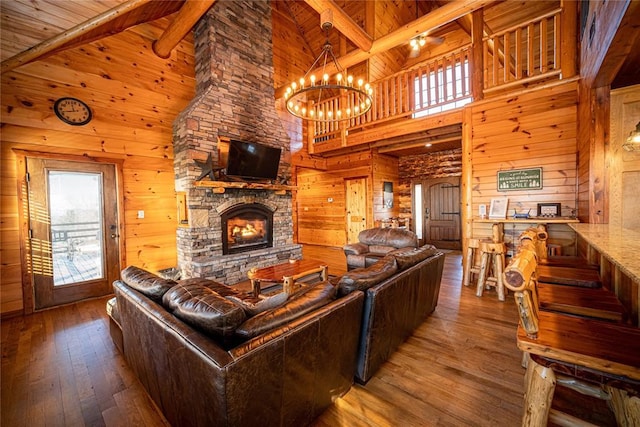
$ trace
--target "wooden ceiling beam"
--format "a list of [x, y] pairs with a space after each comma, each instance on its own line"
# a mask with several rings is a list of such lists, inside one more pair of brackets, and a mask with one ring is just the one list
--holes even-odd
[[377, 151], [381, 154], [395, 152], [401, 150], [406, 150], [416, 148], [421, 148], [426, 147], [427, 142], [433, 146], [444, 143], [451, 142], [461, 141], [462, 137], [460, 133], [460, 135], [454, 136], [447, 138], [442, 138], [425, 141], [425, 140], [419, 142], [411, 143], [403, 143], [384, 146], [380, 147]]
[[67, 44], [116, 19], [123, 15], [142, 7], [151, 2], [151, 0], [130, 0], [103, 13], [43, 42], [24, 51], [2, 62], [0, 68], [2, 73], [9, 71], [17, 67], [37, 60], [53, 52]]
[[332, 0], [305, 0], [305, 2], [317, 12], [321, 14], [327, 10], [331, 11], [333, 18], [333, 26], [339, 31], [348, 39], [352, 41], [357, 47], [363, 51], [369, 51], [373, 42], [373, 38], [363, 29], [347, 14]]
[[[460, 18], [465, 15], [493, 2], [493, 0], [456, 0], [448, 3], [384, 36], [374, 40], [370, 50], [366, 51], [358, 49], [338, 58], [339, 65], [345, 69], [368, 59], [372, 56], [389, 50], [405, 43], [412, 38], [424, 33], [433, 31], [442, 26]], [[281, 98], [286, 90], [286, 85], [275, 90], [275, 95], [276, 99]], [[336, 72], [334, 64], [327, 64], [326, 71], [330, 73]], [[322, 71], [321, 69], [311, 71], [316, 74]]]
[[159, 38], [153, 42], [152, 49], [157, 56], [164, 59], [169, 58], [171, 52], [198, 21], [210, 8], [217, 0], [186, 0], [173, 21]]

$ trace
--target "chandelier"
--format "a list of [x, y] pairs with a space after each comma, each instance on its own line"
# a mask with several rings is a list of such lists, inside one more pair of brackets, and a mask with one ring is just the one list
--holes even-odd
[[[371, 107], [373, 89], [362, 79], [354, 79], [353, 75], [348, 75], [339, 64], [329, 41], [329, 32], [333, 25], [330, 18], [330, 14], [323, 14], [323, 22], [320, 24], [326, 35], [326, 41], [321, 52], [305, 75], [297, 81], [292, 82], [285, 92], [286, 108], [293, 115], [304, 120], [319, 122], [337, 122], [358, 117], [368, 112]], [[330, 60], [338, 73], [332, 79], [326, 71]], [[319, 79], [312, 72], [318, 64], [322, 64], [322, 71]], [[325, 19], [326, 15], [329, 19]]]

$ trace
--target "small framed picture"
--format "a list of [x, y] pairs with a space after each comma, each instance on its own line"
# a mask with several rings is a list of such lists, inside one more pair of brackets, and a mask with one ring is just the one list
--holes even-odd
[[495, 198], [491, 200], [489, 215], [489, 219], [502, 219], [506, 218], [507, 209], [508, 203], [508, 198]]
[[561, 203], [537, 203], [537, 217], [556, 217], [561, 216]]

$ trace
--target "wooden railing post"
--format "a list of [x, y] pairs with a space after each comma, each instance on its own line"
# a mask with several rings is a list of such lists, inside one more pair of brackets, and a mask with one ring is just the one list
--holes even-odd
[[570, 78], [576, 75], [577, 71], [576, 58], [578, 53], [577, 44], [577, 33], [578, 29], [577, 18], [577, 8], [578, 2], [573, 0], [562, 0], [561, 4], [562, 10], [561, 17], [560, 52], [560, 61], [562, 72], [562, 79]]
[[483, 9], [478, 9], [472, 13], [472, 27], [471, 70], [471, 82], [472, 96], [475, 102], [483, 99], [484, 91], [484, 71], [485, 65], [483, 59]]

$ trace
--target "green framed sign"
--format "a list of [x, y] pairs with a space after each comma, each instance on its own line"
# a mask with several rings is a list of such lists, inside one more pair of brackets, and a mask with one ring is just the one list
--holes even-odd
[[543, 188], [542, 174], [542, 167], [537, 168], [521, 169], [516, 170], [500, 171], [497, 172], [497, 187], [498, 191], [534, 190], [541, 189]]

